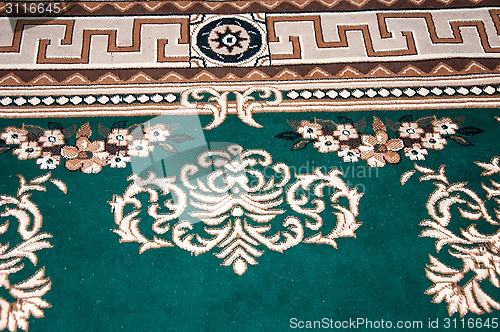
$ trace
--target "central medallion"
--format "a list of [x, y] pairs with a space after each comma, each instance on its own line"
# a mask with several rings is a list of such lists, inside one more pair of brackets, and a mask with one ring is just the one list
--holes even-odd
[[198, 17], [191, 23], [194, 27], [192, 41], [192, 56], [191, 67], [198, 67], [231, 66], [253, 66], [269, 64], [269, 57], [265, 29], [265, 25], [256, 18], [255, 15], [238, 15], [222, 17], [218, 16], [205, 15]]

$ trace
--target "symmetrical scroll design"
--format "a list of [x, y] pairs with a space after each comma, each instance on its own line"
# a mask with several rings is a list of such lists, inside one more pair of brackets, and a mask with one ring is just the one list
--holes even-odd
[[[449, 254], [462, 262], [462, 267], [456, 268], [448, 265], [430, 255], [430, 263], [426, 268], [426, 275], [433, 284], [425, 293], [434, 295], [433, 302], [437, 303], [446, 302], [448, 310], [450, 316], [457, 312], [462, 316], [470, 312], [480, 314], [494, 310], [500, 310], [500, 303], [484, 291], [484, 285], [488, 280], [495, 288], [500, 288], [500, 228], [500, 208], [493, 209], [493, 215], [488, 208], [488, 203], [500, 204], [500, 183], [490, 179], [490, 185], [482, 183], [482, 187], [486, 192], [486, 200], [482, 199], [475, 191], [469, 188], [467, 182], [450, 183], [445, 173], [444, 164], [436, 171], [415, 164], [415, 169], [402, 174], [401, 181], [404, 185], [412, 175], [417, 172], [423, 173], [419, 181], [432, 181], [436, 188], [427, 201], [426, 207], [431, 219], [423, 220], [420, 225], [425, 227], [420, 237], [436, 238], [435, 248], [438, 254], [443, 247], [447, 246]], [[480, 175], [489, 176], [500, 173], [499, 157], [495, 157], [488, 163], [475, 163], [486, 170]], [[479, 223], [470, 223], [465, 229], [453, 230], [452, 218], [457, 225], [460, 218], [452, 214], [458, 214], [463, 219]], [[454, 212], [454, 206], [459, 212]]]
[[[43, 310], [52, 306], [42, 298], [51, 288], [51, 280], [45, 276], [44, 266], [29, 277], [22, 281], [18, 281], [23, 274], [28, 261], [36, 267], [38, 260], [36, 251], [53, 247], [48, 240], [53, 236], [48, 233], [41, 233], [43, 217], [36, 203], [31, 200], [31, 192], [36, 191], [46, 191], [45, 183], [50, 182], [66, 194], [66, 186], [62, 181], [51, 178], [51, 172], [30, 181], [26, 181], [24, 177], [20, 175], [20, 186], [16, 196], [0, 195], [0, 207], [2, 211], [0, 215], [2, 222], [0, 226], [0, 235], [2, 239], [0, 243], [0, 287], [5, 289], [14, 300], [10, 302], [8, 298], [0, 297], [0, 330], [7, 329], [12, 332], [18, 329], [27, 331], [29, 326], [29, 319], [32, 317], [41, 318], [45, 316]], [[11, 246], [12, 240], [10, 229], [14, 224], [14, 220], [18, 224], [17, 233], [21, 238], [20, 242], [15, 245]], [[3, 242], [9, 236], [9, 242]]]
[[187, 108], [196, 109], [212, 113], [214, 118], [212, 122], [204, 128], [208, 130], [212, 129], [223, 123], [229, 113], [236, 114], [242, 122], [253, 127], [262, 128], [262, 126], [253, 119], [253, 111], [260, 108], [264, 105], [279, 105], [282, 100], [282, 95], [276, 88], [265, 86], [256, 86], [243, 91], [219, 91], [213, 88], [207, 87], [189, 89], [181, 94], [181, 104]]
[[[255, 265], [265, 249], [282, 252], [302, 242], [307, 243], [329, 244], [337, 249], [336, 238], [355, 237], [355, 231], [361, 224], [357, 222], [359, 200], [363, 196], [354, 189], [350, 189], [340, 177], [341, 172], [335, 169], [325, 174], [318, 168], [311, 174], [293, 174], [289, 166], [283, 163], [273, 163], [271, 153], [260, 149], [244, 150], [241, 146], [233, 144], [222, 150], [207, 151], [199, 155], [196, 164], [185, 164], [180, 170], [179, 183], [175, 177], [158, 178], [152, 173], [146, 180], [134, 175], [129, 178], [132, 182], [122, 196], [115, 195], [110, 203], [121, 242], [141, 242], [140, 254], [148, 249], [174, 245], [197, 255], [214, 250], [216, 257], [223, 260], [222, 265], [231, 267], [239, 276], [245, 273], [249, 265]], [[150, 241], [139, 227], [139, 215], [144, 204], [136, 197], [142, 193], [148, 194], [150, 205], [145, 210], [154, 221], [152, 226], [153, 236]], [[168, 213], [158, 213], [160, 197], [166, 199], [162, 205], [169, 209]], [[329, 196], [331, 207], [327, 207], [324, 196]], [[136, 209], [125, 215], [128, 205]]]

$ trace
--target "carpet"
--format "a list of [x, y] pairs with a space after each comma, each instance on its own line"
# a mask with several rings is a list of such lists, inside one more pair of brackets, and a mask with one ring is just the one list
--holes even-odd
[[311, 329], [342, 330], [498, 330], [500, 314], [500, 150], [500, 8], [495, 0], [294, 0], [85, 2], [1, 2], [0, 14], [0, 329], [10, 331], [281, 331]]

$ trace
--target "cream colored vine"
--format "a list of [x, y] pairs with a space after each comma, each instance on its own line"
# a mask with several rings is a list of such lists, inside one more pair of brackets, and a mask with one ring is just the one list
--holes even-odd
[[[435, 190], [429, 197], [426, 206], [430, 219], [424, 220], [419, 224], [425, 228], [420, 236], [436, 239], [435, 247], [438, 254], [445, 246], [451, 256], [461, 261], [461, 266], [457, 268], [445, 264], [432, 255], [426, 269], [426, 275], [433, 284], [430, 288], [426, 290], [426, 294], [432, 294], [434, 303], [446, 302], [448, 311], [450, 316], [457, 312], [462, 316], [470, 312], [480, 314], [494, 310], [500, 310], [500, 302], [488, 294], [483, 290], [484, 284], [489, 282], [495, 288], [500, 288], [500, 227], [500, 209], [494, 207], [492, 213], [488, 208], [490, 202], [500, 207], [500, 183], [490, 179], [489, 184], [482, 183], [482, 187], [486, 193], [486, 199], [482, 199], [480, 195], [468, 187], [467, 182], [450, 183], [445, 173], [445, 165], [441, 166], [437, 171], [415, 164], [415, 170], [410, 170], [402, 175], [400, 182], [404, 185], [416, 171], [421, 173], [420, 182], [432, 181], [435, 186]], [[499, 157], [495, 157], [488, 163], [476, 162], [476, 164], [485, 169], [480, 175], [489, 177], [496, 174], [500, 174]], [[471, 221], [468, 227], [457, 232], [453, 232], [449, 227], [452, 222], [457, 219], [455, 210], [464, 219]], [[497, 230], [493, 232], [484, 233], [479, 230], [488, 224]]]
[[[12, 283], [11, 279], [17, 274], [25, 269], [29, 262], [35, 267], [38, 262], [36, 251], [53, 247], [48, 240], [53, 236], [48, 233], [41, 233], [43, 217], [36, 203], [31, 200], [31, 194], [35, 191], [46, 192], [45, 183], [50, 182], [66, 194], [67, 187], [62, 181], [51, 178], [51, 172], [28, 181], [19, 174], [20, 186], [15, 196], [0, 195], [0, 206], [3, 210], [0, 214], [1, 219], [0, 230], [0, 287], [5, 288], [15, 300], [11, 302], [0, 296], [0, 330], [16, 331], [17, 329], [28, 330], [29, 320], [32, 316], [38, 318], [44, 317], [43, 310], [52, 306], [42, 298], [51, 288], [51, 280], [45, 276], [45, 268], [43, 267], [38, 270], [30, 277], [20, 282]], [[17, 223], [17, 233], [20, 237], [19, 243], [14, 244], [11, 235], [6, 242], [8, 230]]]

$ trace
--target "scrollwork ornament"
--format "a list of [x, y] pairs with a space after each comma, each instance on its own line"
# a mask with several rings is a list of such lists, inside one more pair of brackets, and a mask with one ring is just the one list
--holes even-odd
[[[335, 169], [324, 175], [319, 168], [312, 174], [293, 174], [289, 166], [283, 163], [273, 163], [272, 156], [269, 152], [259, 149], [244, 150], [240, 145], [232, 144], [224, 150], [207, 151], [199, 155], [196, 164], [186, 164], [180, 169], [179, 184], [172, 178], [156, 178], [153, 173], [145, 180], [134, 175], [129, 178], [132, 183], [122, 196], [115, 195], [111, 203], [118, 229], [114, 230], [124, 242], [137, 242], [142, 244], [140, 252], [153, 248], [176, 246], [197, 255], [213, 251], [215, 256], [221, 259], [223, 266], [231, 266], [236, 274], [241, 275], [247, 271], [249, 265], [256, 265], [258, 259], [266, 249], [282, 253], [288, 249], [301, 243], [323, 243], [337, 247], [335, 239], [343, 237], [355, 237], [355, 231], [361, 224], [356, 221], [359, 201], [362, 195], [347, 186], [340, 177], [341, 172]], [[151, 241], [143, 235], [138, 227], [140, 210], [147, 210], [154, 221], [151, 229], [158, 235], [170, 234], [168, 240], [155, 235]], [[160, 218], [150, 211], [155, 211], [159, 197], [174, 191], [178, 200], [175, 204], [170, 201], [164, 204], [173, 212]], [[312, 202], [320, 208], [312, 212], [305, 208], [306, 201], [294, 198], [299, 187], [310, 191]], [[328, 197], [335, 212], [328, 216], [323, 215], [325, 197]], [[149, 205], [146, 209], [136, 196], [140, 193], [149, 193]], [[324, 230], [323, 218], [333, 219], [336, 225], [332, 231]], [[136, 209], [126, 215], [122, 213], [127, 204]], [[322, 190], [327, 187], [334, 188], [334, 194], [326, 195]], [[161, 233], [153, 226], [160, 221], [165, 232]], [[348, 206], [342, 206], [340, 198], [347, 198]], [[308, 230], [316, 231], [312, 236], [305, 237]], [[152, 185], [166, 190], [160, 191], [151, 189]], [[211, 170], [207, 175], [202, 169]]]
[[[432, 181], [435, 189], [428, 199], [426, 206], [430, 219], [423, 220], [420, 225], [425, 227], [420, 236], [436, 239], [435, 245], [437, 254], [446, 246], [450, 255], [462, 262], [462, 266], [457, 268], [445, 264], [430, 254], [430, 263], [426, 267], [426, 275], [433, 284], [430, 288], [426, 290], [426, 294], [434, 295], [432, 302], [437, 303], [445, 302], [450, 316], [458, 312], [462, 317], [468, 313], [481, 314], [494, 310], [500, 310], [500, 303], [484, 290], [484, 283], [488, 282], [496, 288], [500, 288], [500, 228], [500, 210], [495, 207], [493, 215], [488, 209], [487, 201], [494, 201], [497, 206], [500, 202], [500, 183], [490, 179], [490, 185], [483, 183], [482, 186], [486, 193], [487, 200], [483, 200], [476, 192], [468, 187], [466, 182], [450, 183], [445, 173], [445, 165], [441, 166], [437, 171], [415, 164], [415, 170], [408, 171], [402, 175], [401, 181], [403, 185], [417, 172], [423, 173], [420, 177], [421, 182]], [[480, 175], [489, 176], [500, 173], [498, 162], [499, 158], [495, 157], [488, 163], [477, 162], [475, 163], [486, 170]], [[454, 218], [454, 206], [463, 219], [471, 221], [467, 228], [455, 231], [451, 228]], [[495, 227], [496, 231], [488, 233], [481, 232], [480, 223]]]
[[60, 180], [51, 178], [51, 172], [28, 181], [19, 174], [20, 186], [15, 196], [0, 195], [0, 215], [2, 222], [0, 226], [0, 238], [4, 238], [8, 229], [17, 224], [17, 232], [21, 238], [20, 242], [13, 246], [9, 243], [0, 242], [0, 287], [5, 288], [15, 301], [11, 302], [7, 298], [0, 297], [0, 329], [6, 329], [12, 332], [19, 329], [28, 331], [30, 317], [41, 318], [45, 316], [43, 310], [52, 307], [43, 297], [51, 288], [51, 280], [45, 276], [45, 267], [40, 268], [28, 278], [20, 282], [12, 283], [13, 276], [26, 269], [28, 262], [35, 266], [38, 262], [37, 251], [44, 249], [53, 248], [49, 240], [53, 236], [48, 233], [42, 233], [43, 217], [38, 206], [32, 199], [32, 192], [38, 191], [42, 192], [46, 191], [45, 183], [49, 182], [65, 193], [67, 192], [66, 185]]

